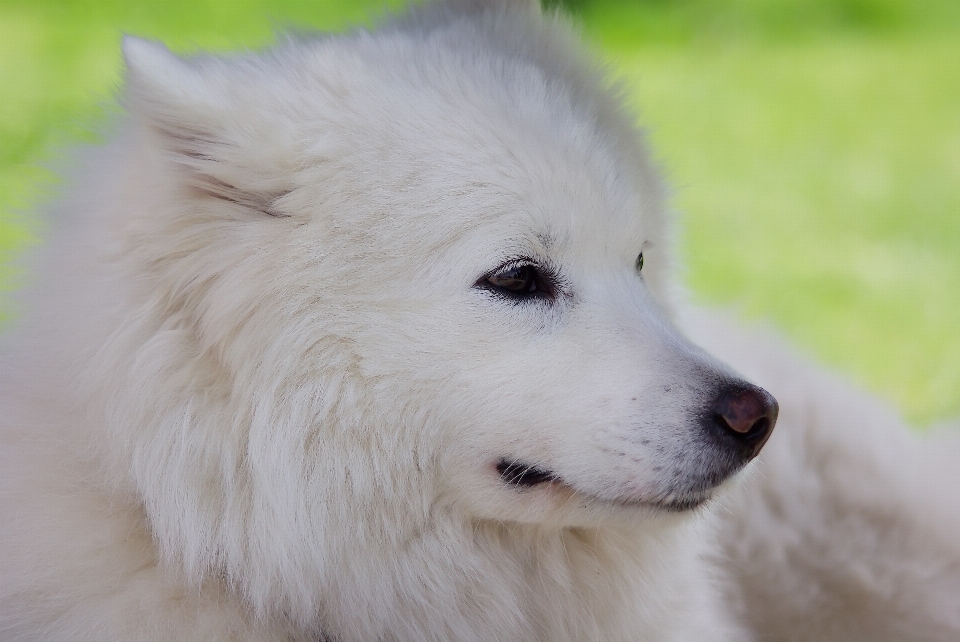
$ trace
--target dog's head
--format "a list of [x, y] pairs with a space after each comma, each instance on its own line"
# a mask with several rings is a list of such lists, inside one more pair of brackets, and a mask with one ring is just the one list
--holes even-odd
[[[291, 42], [264, 56], [179, 60], [159, 45], [128, 39], [130, 139], [137, 141], [127, 169], [133, 211], [125, 255], [148, 295], [135, 337], [149, 336], [132, 368], [154, 368], [126, 379], [156, 400], [135, 406], [138, 435], [121, 434], [159, 539], [187, 551], [195, 564], [330, 567], [358, 541], [422, 532], [441, 513], [479, 519], [592, 527], [606, 519], [650, 519], [695, 508], [756, 455], [776, 422], [777, 402], [687, 341], [670, 321], [669, 249], [663, 190], [633, 127], [574, 46], [561, 20], [540, 17], [532, 7], [460, 8], [429, 9], [376, 33]], [[257, 559], [256, 537], [269, 538], [284, 560]]]

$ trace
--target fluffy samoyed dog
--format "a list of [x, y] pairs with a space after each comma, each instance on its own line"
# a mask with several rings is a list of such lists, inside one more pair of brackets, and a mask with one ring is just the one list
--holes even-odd
[[671, 251], [664, 190], [638, 135], [562, 18], [520, 0], [452, 0], [412, 10], [375, 31], [288, 41], [267, 53], [179, 59], [157, 43], [126, 39], [126, 116], [110, 143], [86, 153], [73, 185], [55, 208], [57, 222], [22, 324], [3, 355], [0, 426], [0, 638], [5, 641], [588, 641], [954, 641], [960, 639], [960, 510], [955, 437], [916, 440], [885, 406], [819, 371], [761, 332], [745, 333], [722, 317], [682, 309], [671, 290]]

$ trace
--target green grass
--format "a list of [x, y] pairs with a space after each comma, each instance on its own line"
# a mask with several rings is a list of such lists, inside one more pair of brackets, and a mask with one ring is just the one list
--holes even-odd
[[[654, 146], [677, 190], [676, 204], [686, 219], [682, 244], [689, 268], [687, 280], [706, 302], [737, 305], [747, 316], [772, 319], [795, 340], [892, 399], [917, 423], [960, 414], [960, 65], [960, 2], [947, 0], [568, 0], [590, 37], [612, 58], [615, 73], [652, 134]], [[38, 167], [62, 146], [87, 139], [120, 81], [119, 34], [124, 31], [163, 39], [179, 50], [263, 45], [276, 28], [289, 24], [336, 28], [369, 20], [384, 4], [343, 0], [266, 2], [262, 0], [148, 3], [63, 1], [43, 3], [1, 0], [0, 19], [0, 253], [11, 257], [37, 235], [36, 218], [22, 213], [56, 187], [51, 173]], [[5, 262], [0, 272], [0, 295], [24, 280]]]
[[677, 205], [687, 215], [683, 245], [689, 267], [688, 281], [703, 298], [714, 303], [735, 302], [750, 316], [772, 318], [796, 340], [895, 400], [918, 423], [960, 413], [960, 71], [960, 41], [906, 39], [843, 39], [777, 46], [653, 48], [622, 54], [620, 69], [630, 70], [631, 97], [653, 127], [652, 138], [677, 187]]

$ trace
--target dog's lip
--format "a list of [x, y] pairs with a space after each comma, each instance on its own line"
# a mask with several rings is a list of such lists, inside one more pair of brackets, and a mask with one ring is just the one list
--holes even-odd
[[553, 471], [539, 466], [516, 460], [501, 458], [495, 466], [503, 482], [518, 489], [530, 489], [540, 486], [549, 486], [563, 488], [579, 496], [603, 503], [616, 505], [627, 508], [654, 508], [672, 512], [684, 512], [698, 508], [712, 498], [712, 489], [669, 498], [648, 500], [621, 498], [606, 498], [579, 489], [567, 482]]
[[712, 499], [712, 491], [706, 491], [661, 499], [607, 498], [579, 490], [565, 483], [559, 482], [580, 496], [584, 496], [599, 502], [610, 504], [625, 508], [632, 509], [652, 508], [669, 512], [678, 513], [690, 511], [700, 507]]
[[682, 497], [669, 500], [627, 500], [617, 499], [605, 500], [601, 498], [596, 498], [602, 501], [612, 502], [627, 507], [653, 507], [671, 512], [684, 512], [696, 509], [709, 501], [712, 497], [712, 493], [708, 492], [686, 497]]

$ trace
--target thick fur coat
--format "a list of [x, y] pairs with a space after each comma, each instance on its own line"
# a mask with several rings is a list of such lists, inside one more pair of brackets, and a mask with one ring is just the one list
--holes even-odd
[[919, 441], [882, 404], [819, 371], [770, 336], [677, 304], [671, 281], [671, 241], [663, 187], [634, 128], [561, 18], [520, 0], [448, 1], [407, 12], [376, 31], [289, 41], [264, 54], [179, 59], [158, 44], [127, 38], [126, 117], [109, 143], [86, 152], [72, 186], [54, 208], [56, 222], [20, 329], [8, 337], [0, 368], [0, 633], [2, 641], [484, 641], [944, 641], [960, 639], [960, 503], [955, 494], [959, 448], [950, 434]]

